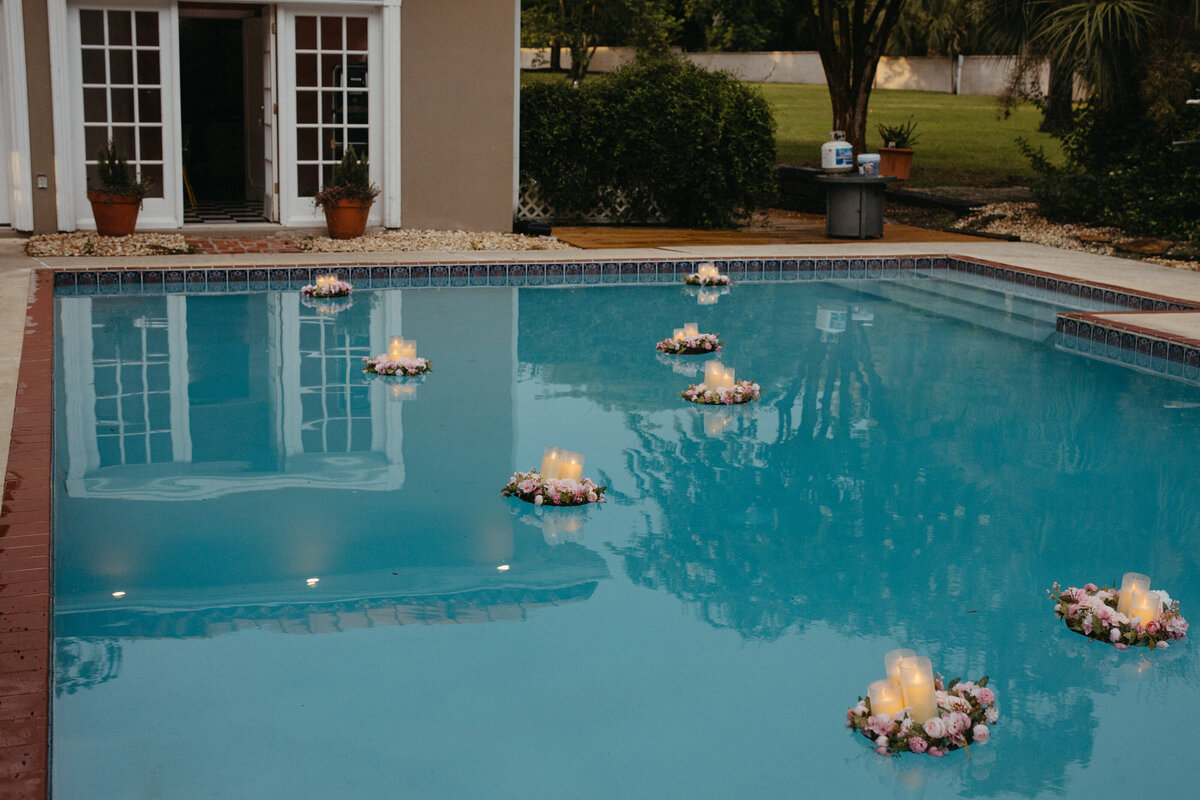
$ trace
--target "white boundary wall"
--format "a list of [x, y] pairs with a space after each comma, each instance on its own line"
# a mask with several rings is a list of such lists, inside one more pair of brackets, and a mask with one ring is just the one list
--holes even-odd
[[[977, 95], [998, 95], [1003, 92], [1015, 59], [1010, 56], [961, 56], [953, 60], [947, 57], [881, 58], [874, 88], [914, 90]], [[685, 58], [708, 70], [725, 70], [746, 81], [771, 83], [826, 84], [825, 75], [818, 53], [811, 51], [797, 52], [776, 51], [737, 53], [684, 53]], [[633, 59], [631, 48], [598, 48], [588, 71], [608, 72]], [[521, 68], [530, 68], [549, 65], [548, 50], [521, 49]], [[1046, 91], [1048, 70], [1043, 68], [1040, 80], [1042, 90]], [[564, 49], [561, 53], [564, 68], [570, 63], [570, 53]]]

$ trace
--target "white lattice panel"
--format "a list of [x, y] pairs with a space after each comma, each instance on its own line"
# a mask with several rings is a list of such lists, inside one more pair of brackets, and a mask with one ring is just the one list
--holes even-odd
[[[625, 212], [629, 206], [628, 201], [623, 192], [618, 192], [611, 204], [597, 206], [581, 216], [575, 217], [563, 217], [557, 214], [552, 206], [541, 199], [536, 182], [523, 180], [519, 196], [517, 214], [518, 218], [541, 221], [577, 221], [595, 223], [613, 223], [617, 217]], [[651, 209], [652, 217], [651, 222], [662, 222], [666, 220], [656, 203]]]

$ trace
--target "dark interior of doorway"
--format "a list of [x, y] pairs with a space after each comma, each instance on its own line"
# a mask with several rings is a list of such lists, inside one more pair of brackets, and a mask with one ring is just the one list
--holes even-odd
[[235, 19], [182, 18], [180, 22], [180, 67], [181, 109], [184, 138], [185, 161], [192, 189], [198, 199], [209, 200], [243, 199], [245, 128], [243, 96], [241, 23]]

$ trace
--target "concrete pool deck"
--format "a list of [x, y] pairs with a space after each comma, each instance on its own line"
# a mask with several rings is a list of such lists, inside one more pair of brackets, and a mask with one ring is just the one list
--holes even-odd
[[[127, 258], [32, 258], [25, 255], [23, 237], [0, 237], [0, 419], [0, 450], [5, 456], [6, 480], [0, 535], [0, 777], [6, 797], [46, 797], [47, 785], [50, 684], [50, 601], [49, 460], [50, 392], [49, 388], [51, 277], [54, 270], [102, 270], [208, 268], [271, 266], [458, 263], [704, 259], [881, 258], [948, 255], [1126, 291], [1169, 298], [1200, 308], [1200, 273], [1130, 260], [1051, 248], [1039, 245], [985, 240], [930, 242], [850, 241], [830, 244], [697, 246], [575, 251], [478, 251], [466, 253], [383, 253], [194, 255]], [[1075, 315], [1128, 331], [1143, 332], [1200, 347], [1200, 311], [1119, 311]], [[35, 367], [42, 378], [26, 381], [21, 370]], [[37, 456], [35, 468], [24, 466], [32, 454]]]

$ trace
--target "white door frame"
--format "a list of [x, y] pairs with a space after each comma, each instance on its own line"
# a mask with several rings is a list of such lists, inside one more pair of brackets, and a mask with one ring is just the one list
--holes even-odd
[[[295, 62], [295, 42], [294, 19], [298, 16], [365, 16], [368, 20], [368, 135], [371, 146], [369, 155], [371, 179], [377, 183], [381, 181], [385, 147], [382, 133], [382, 107], [386, 102], [382, 90], [385, 68], [382, 16], [380, 5], [336, 5], [298, 4], [277, 6], [276, 50], [278, 61], [286, 67], [277, 70], [278, 84], [276, 99], [279, 112], [276, 120], [279, 126], [279, 163], [289, 167], [279, 169], [279, 221], [286, 226], [315, 226], [324, 224], [324, 216], [313, 205], [310, 198], [300, 196], [295, 173], [297, 154], [295, 137], [286, 133], [296, 131], [295, 82], [295, 68], [286, 68]], [[381, 203], [374, 203], [367, 224], [380, 224], [383, 220]]]
[[0, 0], [0, 52], [6, 60], [0, 66], [0, 140], [5, 161], [0, 167], [0, 224], [9, 224], [17, 230], [27, 231], [33, 229], [32, 177], [31, 172], [27, 83], [26, 75], [22, 0]]
[[145, 197], [137, 228], [179, 228], [183, 222], [183, 210], [181, 177], [182, 147], [180, 136], [178, 41], [179, 20], [177, 3], [166, 0], [81, 0], [69, 3], [67, 10], [66, 65], [69, 76], [70, 95], [67, 124], [56, 125], [56, 141], [60, 130], [67, 140], [62, 151], [70, 161], [65, 165], [59, 164], [60, 199], [64, 188], [72, 200], [72, 228], [95, 229], [95, 224], [86, 196], [87, 187], [84, 124], [79, 9], [158, 11], [160, 66], [162, 147], [163, 151], [162, 197]]

